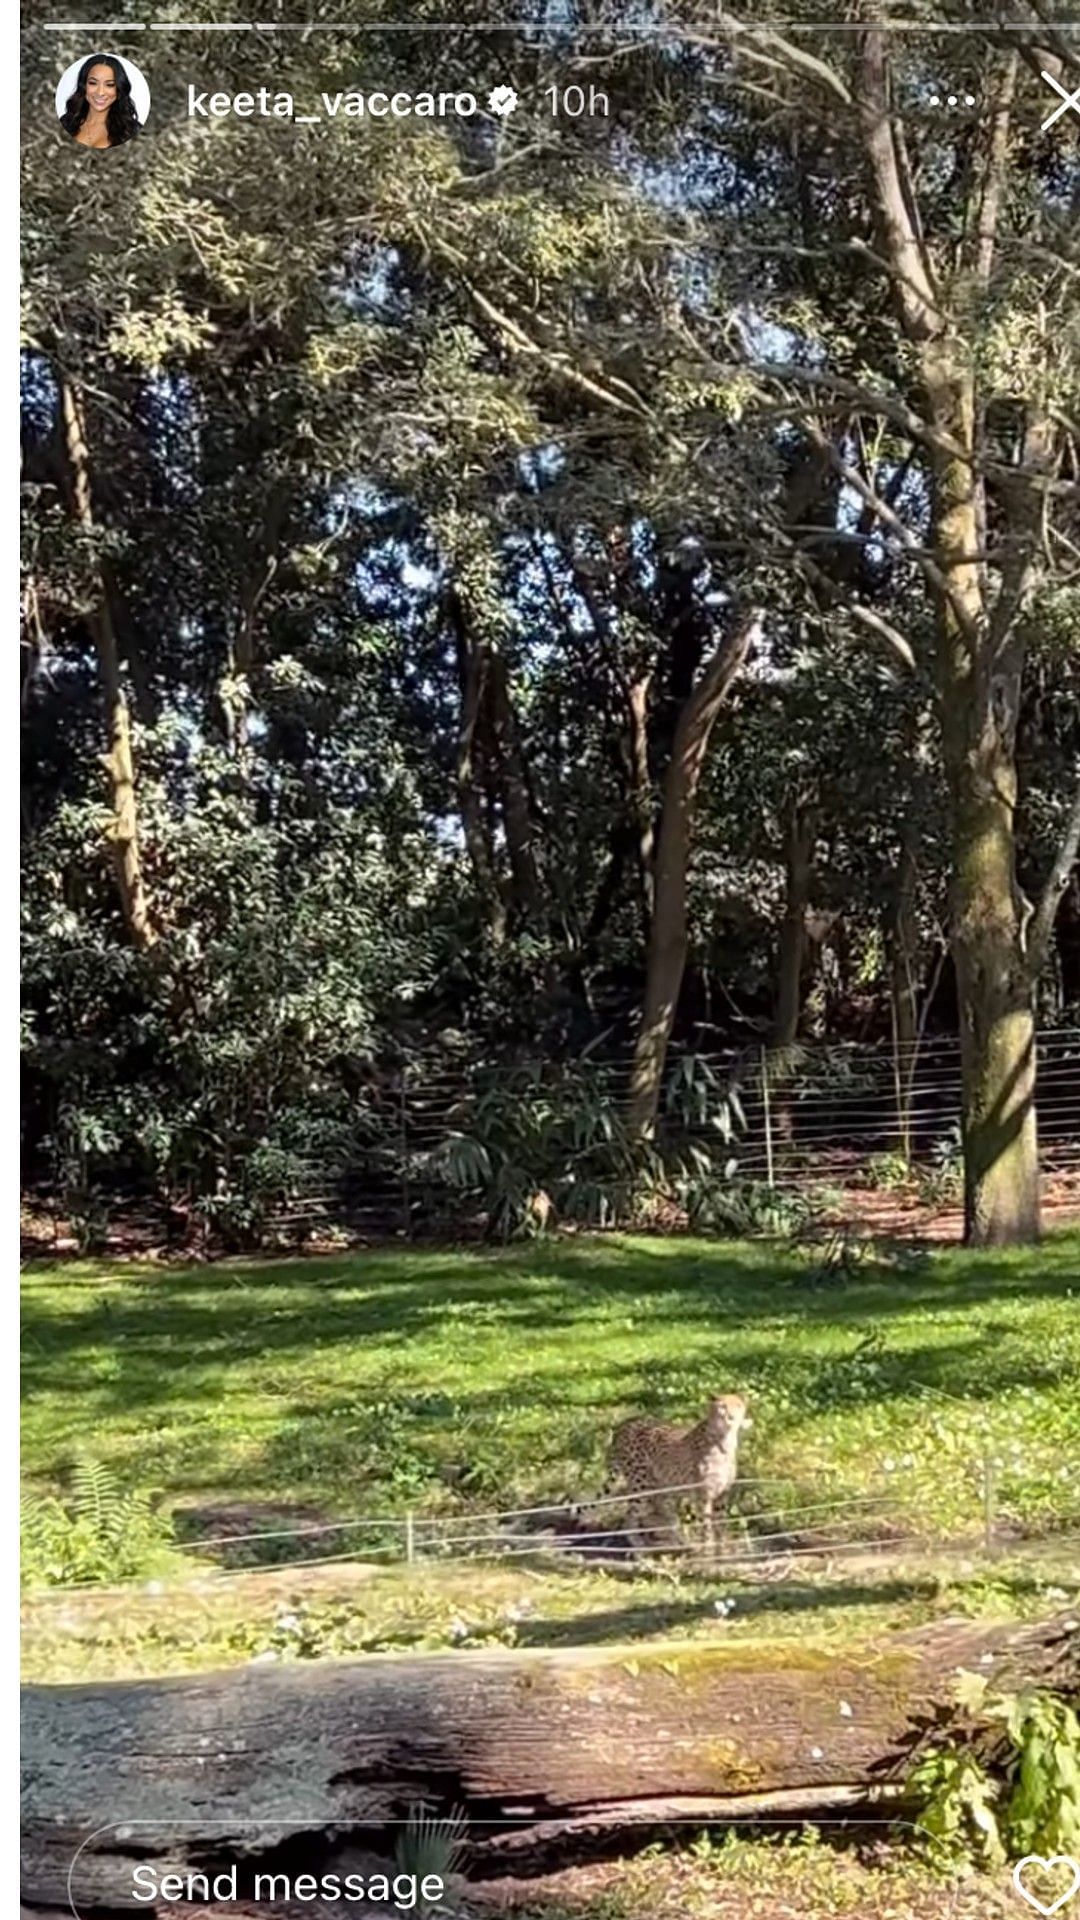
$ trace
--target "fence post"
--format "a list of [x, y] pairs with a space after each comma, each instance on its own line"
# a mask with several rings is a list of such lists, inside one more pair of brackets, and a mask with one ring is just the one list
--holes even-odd
[[767, 1049], [762, 1045], [760, 1063], [764, 1121], [767, 1183], [770, 1190], [775, 1187], [772, 1129], [767, 1063]]
[[401, 1166], [402, 1229], [406, 1238], [411, 1237], [411, 1196], [409, 1175], [408, 1128], [408, 1068], [406, 1063], [401, 1069], [399, 1093], [399, 1147]]
[[996, 1547], [997, 1482], [996, 1475], [996, 1461], [988, 1448], [983, 1455], [983, 1521], [985, 1550], [989, 1554], [994, 1554]]
[[414, 1516], [411, 1510], [406, 1513], [405, 1520], [405, 1551], [406, 1563], [411, 1566], [415, 1560]]
[[910, 1117], [910, 1103], [904, 1075], [914, 1072], [914, 1056], [906, 1062], [902, 1061], [895, 998], [890, 1006], [891, 1018], [894, 1086], [900, 1151], [906, 1168], [911, 1172], [912, 1152]]

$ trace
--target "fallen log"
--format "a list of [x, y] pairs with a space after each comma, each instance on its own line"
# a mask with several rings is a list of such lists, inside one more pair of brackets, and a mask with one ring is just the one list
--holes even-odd
[[466, 1810], [479, 1835], [612, 1818], [685, 1802], [751, 1810], [766, 1794], [804, 1805], [869, 1795], [902, 1777], [919, 1732], [949, 1704], [958, 1671], [980, 1671], [1000, 1690], [1039, 1683], [1072, 1694], [1080, 1685], [1077, 1621], [1060, 1616], [1034, 1625], [949, 1620], [856, 1648], [744, 1641], [379, 1657], [241, 1670], [134, 1683], [27, 1688], [23, 1708], [23, 1899], [28, 1905], [65, 1905], [69, 1872], [77, 1906], [149, 1909], [133, 1899], [132, 1867], [150, 1861], [158, 1874], [216, 1861], [280, 1858], [297, 1845], [354, 1844], [402, 1818], [418, 1801]]

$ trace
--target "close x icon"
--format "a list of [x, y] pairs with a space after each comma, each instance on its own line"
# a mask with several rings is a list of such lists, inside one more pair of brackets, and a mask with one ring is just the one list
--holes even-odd
[[1042, 79], [1060, 96], [1060, 103], [1041, 124], [1041, 130], [1045, 131], [1051, 127], [1065, 114], [1071, 110], [1080, 116], [1080, 86], [1070, 93], [1055, 76], [1045, 70], [1040, 70]]

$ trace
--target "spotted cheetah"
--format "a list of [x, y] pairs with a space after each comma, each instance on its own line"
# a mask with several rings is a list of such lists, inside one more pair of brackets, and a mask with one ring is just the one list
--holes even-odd
[[748, 1422], [747, 1404], [740, 1395], [725, 1395], [709, 1400], [703, 1419], [685, 1430], [639, 1416], [623, 1422], [614, 1432], [609, 1453], [610, 1467], [621, 1476], [631, 1496], [645, 1496], [633, 1500], [633, 1518], [641, 1517], [642, 1527], [629, 1530], [631, 1539], [646, 1547], [678, 1543], [681, 1538], [675, 1521], [682, 1492], [656, 1491], [678, 1489], [700, 1500], [706, 1550], [711, 1554], [715, 1544], [714, 1508], [726, 1497], [736, 1478], [739, 1432]]

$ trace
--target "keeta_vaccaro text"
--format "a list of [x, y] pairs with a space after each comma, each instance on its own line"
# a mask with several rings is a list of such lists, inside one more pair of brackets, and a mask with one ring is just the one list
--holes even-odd
[[[229, 117], [286, 119], [302, 123], [334, 118], [396, 117], [441, 118], [449, 116], [471, 117], [480, 110], [476, 96], [469, 92], [352, 91], [320, 94], [318, 112], [297, 113], [293, 94], [263, 87], [250, 91], [233, 92], [200, 90], [188, 84], [188, 118], [219, 119]], [[510, 89], [497, 89], [496, 93], [509, 93]]]

